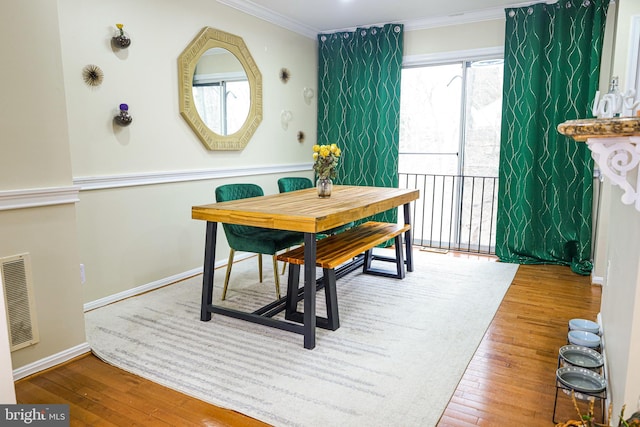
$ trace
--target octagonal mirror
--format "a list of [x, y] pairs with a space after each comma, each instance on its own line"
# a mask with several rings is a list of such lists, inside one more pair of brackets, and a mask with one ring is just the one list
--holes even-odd
[[179, 57], [179, 92], [180, 113], [208, 150], [242, 150], [248, 143], [262, 119], [262, 80], [261, 75], [242, 38], [210, 27], [205, 27], [184, 50]]

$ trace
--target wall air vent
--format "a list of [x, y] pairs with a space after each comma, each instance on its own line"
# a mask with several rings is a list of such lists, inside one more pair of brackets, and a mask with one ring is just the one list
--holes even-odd
[[21, 254], [0, 259], [0, 271], [4, 288], [4, 295], [7, 311], [7, 322], [9, 326], [9, 335], [12, 352], [19, 349], [35, 344], [39, 341], [38, 330], [36, 320], [30, 258], [30, 254]]

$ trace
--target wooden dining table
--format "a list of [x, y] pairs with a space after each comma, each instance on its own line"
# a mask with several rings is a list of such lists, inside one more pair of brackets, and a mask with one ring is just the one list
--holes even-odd
[[[316, 234], [391, 209], [403, 206], [404, 224], [411, 224], [410, 203], [419, 197], [419, 190], [378, 187], [334, 185], [329, 198], [319, 198], [315, 188], [192, 207], [192, 219], [206, 221], [206, 229], [201, 308], [201, 321], [210, 321], [213, 313], [220, 314], [304, 335], [304, 348], [313, 349], [316, 344]], [[284, 306], [285, 297], [250, 313], [212, 304], [217, 230], [217, 223], [237, 224], [304, 233], [304, 261], [303, 314], [301, 323], [272, 318]], [[407, 271], [413, 271], [411, 227], [404, 235], [406, 249], [405, 261]]]

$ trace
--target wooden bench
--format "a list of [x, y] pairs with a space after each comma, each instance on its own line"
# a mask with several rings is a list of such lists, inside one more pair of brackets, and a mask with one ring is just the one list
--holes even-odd
[[[336, 269], [364, 253], [363, 266], [363, 273], [401, 279], [405, 277], [405, 262], [403, 253], [402, 234], [410, 230], [410, 225], [400, 225], [388, 223], [370, 221], [337, 234], [316, 241], [316, 266], [323, 268], [323, 283], [325, 291], [327, 318], [319, 318], [318, 326], [333, 330], [339, 329], [339, 321], [336, 288]], [[304, 245], [276, 256], [278, 260], [290, 263], [285, 314], [285, 318], [291, 320], [299, 320], [302, 315], [297, 309], [299, 286], [300, 266], [304, 264]], [[395, 258], [376, 256], [372, 255], [372, 248], [394, 238]], [[373, 260], [395, 262], [396, 269], [394, 273], [372, 268], [371, 264]]]

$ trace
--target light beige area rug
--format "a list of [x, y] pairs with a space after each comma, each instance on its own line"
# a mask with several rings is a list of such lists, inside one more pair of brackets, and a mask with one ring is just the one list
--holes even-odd
[[[364, 275], [356, 271], [338, 281], [338, 298], [341, 327], [335, 332], [318, 329], [316, 349], [303, 349], [303, 336], [214, 314], [210, 322], [199, 321], [201, 276], [86, 313], [88, 341], [96, 355], [110, 364], [216, 405], [233, 409], [276, 426], [434, 426], [439, 419], [494, 315], [517, 270], [517, 265], [455, 258], [444, 255], [415, 251], [415, 270], [401, 280]], [[235, 265], [226, 304], [251, 310], [269, 302], [274, 296], [273, 277], [267, 274], [263, 284], [258, 284], [257, 263], [255, 257]], [[215, 272], [215, 304], [219, 301], [224, 269]], [[318, 295], [318, 312], [325, 301], [321, 291]]]

